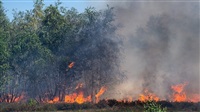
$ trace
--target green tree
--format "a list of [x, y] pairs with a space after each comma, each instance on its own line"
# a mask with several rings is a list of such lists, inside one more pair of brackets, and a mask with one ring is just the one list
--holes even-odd
[[9, 58], [8, 39], [9, 41], [9, 22], [5, 14], [4, 9], [2, 5], [2, 3], [0, 0], [0, 25], [1, 23], [0, 30], [0, 89], [1, 87], [6, 81], [7, 77], [6, 72], [9, 67], [8, 58]]
[[[1, 96], [8, 99], [11, 102], [15, 101], [14, 99], [24, 93], [31, 98], [41, 102], [47, 100], [53, 99], [55, 96], [59, 96], [60, 100], [64, 100], [64, 96], [68, 93], [72, 92], [72, 88], [79, 82], [84, 82], [87, 87], [87, 94], [92, 94], [94, 103], [95, 101], [95, 95], [102, 85], [109, 87], [120, 80], [122, 75], [121, 71], [119, 69], [119, 60], [121, 45], [120, 40], [116, 34], [115, 35], [116, 26], [112, 24], [114, 20], [113, 8], [108, 7], [108, 9], [101, 11], [96, 11], [95, 8], [87, 8], [84, 13], [80, 13], [74, 8], [68, 9], [60, 6], [60, 1], [43, 9], [43, 0], [36, 0], [33, 10], [31, 10], [24, 12], [16, 12], [14, 15], [14, 20], [10, 23], [7, 21], [4, 13], [0, 14], [1, 19], [0, 22], [4, 23], [0, 28], [0, 65], [0, 79], [1, 81], [7, 72], [7, 76], [11, 77], [9, 81], [7, 81], [7, 85], [4, 85], [5, 90], [0, 92]], [[67, 66], [72, 62], [75, 63], [74, 67]], [[7, 97], [11, 95], [13, 97]]]
[[13, 22], [12, 20], [11, 33], [10, 31], [11, 38], [9, 44], [9, 48], [11, 52], [11, 56], [9, 59], [10, 67], [11, 65], [9, 72], [12, 79], [6, 87], [7, 89], [4, 93], [11, 94], [14, 96], [18, 96], [19, 95], [23, 93], [21, 92], [26, 92], [30, 97], [34, 98], [40, 94], [39, 84], [41, 84], [37, 82], [41, 82], [45, 74], [45, 71], [47, 71], [47, 63], [50, 62], [51, 57], [51, 52], [41, 44], [40, 40], [37, 34], [37, 29], [35, 29], [35, 25], [30, 23], [35, 21], [33, 21], [34, 16], [35, 17], [33, 12], [32, 11], [28, 11], [26, 12], [20, 12], [16, 13]]

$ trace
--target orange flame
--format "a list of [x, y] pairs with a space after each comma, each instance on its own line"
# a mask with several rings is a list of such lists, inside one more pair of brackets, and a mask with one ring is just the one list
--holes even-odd
[[[64, 102], [67, 103], [75, 103], [75, 102], [79, 104], [81, 104], [85, 102], [90, 102], [92, 101], [91, 96], [92, 95], [90, 95], [86, 97], [84, 97], [84, 95], [83, 91], [79, 91], [78, 93], [74, 93], [67, 95], [65, 95], [65, 97]], [[101, 87], [100, 91], [95, 95], [96, 99], [97, 99], [96, 102], [100, 101], [99, 100], [99, 98], [106, 90], [106, 88], [105, 87]], [[49, 101], [46, 102], [50, 103], [58, 103], [59, 101], [59, 97], [55, 97], [53, 100]], [[75, 89], [77, 90], [78, 89], [82, 88], [83, 86], [82, 82], [81, 84], [78, 84]]]
[[189, 83], [182, 83], [184, 84], [180, 84], [172, 86], [171, 85], [171, 90], [172, 88], [175, 92], [180, 93], [184, 90], [184, 87]]
[[75, 93], [69, 95], [65, 95], [65, 101], [63, 102], [70, 103], [74, 103], [77, 96], [77, 94]]
[[14, 102], [19, 102], [20, 101], [24, 98], [24, 94], [21, 95], [15, 98]]
[[9, 103], [14, 102], [18, 102], [22, 101], [24, 97], [24, 93], [20, 94], [22, 95], [17, 96], [10, 94], [8, 94], [2, 95], [2, 98], [0, 98], [0, 102], [5, 102]]
[[54, 103], [59, 102], [59, 97], [55, 96], [57, 97], [54, 97], [54, 99], [46, 102], [50, 103]]
[[68, 66], [69, 69], [70, 67], [70, 69], [74, 66], [75, 62], [71, 62]]
[[132, 102], [133, 101], [133, 97], [129, 96], [127, 97], [116, 101], [121, 102]]
[[107, 88], [103, 86], [104, 87], [101, 87], [100, 91], [95, 95], [96, 99], [96, 103], [100, 102], [99, 101], [99, 97], [107, 90]]
[[[85, 102], [91, 102], [91, 96], [89, 96], [85, 98], [84, 99], [84, 95], [83, 92], [78, 93], [80, 94], [74, 93], [67, 95], [65, 95], [65, 97], [64, 102], [67, 103], [75, 103], [75, 102], [79, 104], [81, 104]], [[53, 100], [49, 101], [46, 102], [48, 103], [58, 103], [59, 101], [59, 97], [56, 96]]]
[[172, 101], [178, 102], [182, 102], [186, 101], [187, 97], [185, 93], [185, 92], [181, 93], [174, 93], [173, 96], [173, 100]]
[[173, 91], [172, 101], [180, 102], [187, 101], [187, 97], [185, 92], [184, 91], [184, 87], [189, 83], [182, 83], [184, 84], [180, 84], [171, 86], [171, 88], [174, 92]]
[[192, 94], [189, 101], [192, 102], [197, 102], [195, 103], [200, 102], [200, 94]]
[[142, 102], [145, 102], [149, 100], [158, 101], [160, 100], [159, 97], [158, 97], [154, 94], [150, 92], [146, 89], [144, 90], [144, 94], [140, 94], [139, 97], [139, 99], [138, 100]]

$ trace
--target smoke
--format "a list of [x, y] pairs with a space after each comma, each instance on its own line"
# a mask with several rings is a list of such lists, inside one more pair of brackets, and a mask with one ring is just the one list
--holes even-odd
[[127, 95], [137, 98], [140, 93], [145, 89], [147, 89], [155, 93], [160, 97], [167, 100], [171, 91], [170, 86], [176, 84], [187, 82], [186, 91], [188, 93], [199, 93], [200, 89], [199, 64], [199, 4], [194, 2], [129, 2], [106, 2], [111, 6], [115, 6], [116, 24], [121, 26], [118, 31], [118, 34], [123, 38], [124, 44], [124, 48], [122, 62], [122, 70], [124, 70], [127, 78], [124, 82], [116, 86], [116, 96], [112, 94], [113, 98], [120, 98], [127, 97]]

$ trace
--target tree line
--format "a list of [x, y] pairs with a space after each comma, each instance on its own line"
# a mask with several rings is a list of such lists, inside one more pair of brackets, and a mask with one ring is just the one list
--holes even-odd
[[45, 101], [45, 99], [52, 99], [56, 96], [59, 96], [60, 100], [64, 101], [64, 95], [72, 92], [77, 83], [83, 83], [87, 87], [84, 91], [87, 95], [91, 94], [94, 102], [96, 92], [103, 86], [110, 87], [121, 80], [123, 76], [119, 68], [120, 58], [121, 41], [119, 37], [116, 33], [117, 26], [113, 24], [115, 17], [113, 12], [113, 8], [108, 6], [107, 9], [98, 11], [95, 8], [91, 7], [86, 8], [84, 12], [80, 13], [74, 8], [68, 9], [62, 6], [62, 5], [59, 1], [52, 5], [45, 7], [44, 6], [43, 0], [38, 0], [34, 2], [34, 6], [32, 10], [15, 12], [13, 15], [14, 19], [9, 21], [5, 13], [2, 2], [0, 0], [0, 80], [0, 102], [15, 102], [20, 95], [25, 94], [27, 99], [31, 98], [36, 100], [39, 102]]

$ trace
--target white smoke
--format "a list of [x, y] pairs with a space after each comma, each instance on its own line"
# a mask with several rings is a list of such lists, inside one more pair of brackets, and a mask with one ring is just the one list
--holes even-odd
[[109, 5], [115, 7], [116, 23], [121, 25], [118, 31], [119, 35], [123, 38], [124, 42], [124, 48], [122, 62], [122, 69], [124, 70], [127, 77], [127, 80], [120, 84], [116, 86], [116, 95], [112, 94], [112, 98], [118, 98], [122, 97], [131, 96], [135, 98], [146, 88], [157, 94], [160, 97], [166, 100], [170, 93], [170, 86], [176, 84], [187, 82], [186, 91], [194, 93], [200, 93], [200, 89], [199, 64], [199, 2], [181, 2], [175, 1], [163, 2], [159, 1], [149, 2], [140, 2], [128, 1], [122, 2], [118, 1], [114, 2], [104, 2]]

